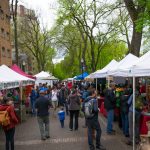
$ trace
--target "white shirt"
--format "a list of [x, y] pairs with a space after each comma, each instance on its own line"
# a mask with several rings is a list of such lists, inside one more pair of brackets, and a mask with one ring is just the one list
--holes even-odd
[[57, 95], [57, 90], [53, 91], [55, 90], [52, 90], [52, 101], [57, 101], [58, 100]]

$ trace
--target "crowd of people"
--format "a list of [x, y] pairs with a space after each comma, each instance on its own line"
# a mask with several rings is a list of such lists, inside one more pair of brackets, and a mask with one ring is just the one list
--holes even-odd
[[[35, 94], [39, 96], [35, 101], [35, 104], [32, 109], [32, 113], [34, 114], [34, 109], [38, 110], [37, 111], [38, 121], [40, 129], [41, 136], [41, 140], [45, 140], [50, 137], [49, 134], [49, 120], [48, 113], [49, 107], [51, 107], [52, 105], [53, 111], [53, 117], [56, 117], [57, 114], [62, 128], [64, 128], [64, 124], [65, 116], [69, 116], [69, 127], [70, 131], [77, 131], [79, 127], [78, 121], [79, 117], [79, 113], [82, 111], [84, 112], [85, 120], [85, 126], [87, 127], [88, 131], [88, 142], [90, 150], [95, 150], [95, 148], [98, 150], [105, 150], [105, 148], [101, 145], [100, 141], [101, 135], [101, 128], [98, 119], [98, 113], [99, 111], [98, 106], [98, 102], [96, 96], [96, 91], [94, 87], [88, 83], [84, 83], [78, 82], [80, 83], [75, 84], [72, 86], [68, 86], [64, 84], [58, 84], [53, 86], [53, 88], [49, 88], [45, 85], [40, 86], [36, 88], [39, 90], [39, 94]], [[93, 141], [93, 130], [97, 131], [96, 132], [96, 147], [94, 146]], [[36, 92], [38, 90], [32, 89], [31, 95]], [[57, 112], [57, 108], [60, 110]]]
[[[78, 131], [79, 125], [78, 121], [81, 111], [84, 115], [85, 123], [82, 127], [87, 128], [88, 134], [88, 142], [90, 150], [105, 150], [101, 143], [101, 134], [102, 132], [98, 117], [99, 112], [97, 96], [98, 94], [95, 88], [95, 85], [87, 82], [79, 82], [72, 84], [73, 83], [66, 84], [68, 83], [58, 83], [51, 87], [46, 84], [40, 84], [37, 86], [32, 88], [30, 96], [31, 112], [33, 116], [37, 116], [37, 120], [39, 127], [41, 138], [44, 142], [46, 139], [50, 138], [49, 127], [50, 120], [49, 115], [49, 109], [52, 108], [52, 117], [56, 118], [57, 116], [60, 123], [60, 127], [63, 128], [66, 126], [65, 119], [67, 117], [69, 117], [69, 124], [68, 124], [70, 131]], [[120, 125], [119, 125], [122, 130], [124, 135], [129, 138], [127, 144], [132, 146], [133, 142], [133, 98], [132, 89], [126, 86], [123, 91], [119, 98], [120, 99], [118, 107], [119, 109], [118, 121]], [[5, 97], [1, 100], [0, 111], [7, 111], [11, 119], [8, 125], [3, 127], [6, 137], [6, 150], [9, 150], [9, 146], [11, 146], [11, 150], [14, 150], [14, 141], [15, 127], [19, 122], [15, 114], [13, 103], [10, 97]], [[116, 95], [116, 86], [113, 81], [108, 88], [103, 91], [105, 99], [104, 102], [104, 106], [107, 112], [107, 126], [106, 131], [108, 135], [115, 135], [116, 132], [113, 127], [115, 113], [113, 112], [116, 108], [116, 100], [118, 97]], [[139, 142], [139, 122], [140, 110], [136, 110], [136, 126], [135, 128], [136, 142]], [[96, 132], [96, 146], [93, 142], [93, 132]]]

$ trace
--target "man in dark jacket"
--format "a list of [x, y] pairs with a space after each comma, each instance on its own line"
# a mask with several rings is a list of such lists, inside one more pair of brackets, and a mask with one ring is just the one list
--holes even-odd
[[[88, 131], [88, 142], [90, 150], [95, 150], [95, 147], [93, 143], [93, 130], [96, 130], [96, 150], [107, 150], [101, 145], [100, 141], [101, 135], [101, 129], [100, 124], [98, 120], [98, 114], [99, 112], [98, 107], [98, 103], [96, 98], [96, 94], [94, 90], [90, 90], [92, 91], [89, 91], [89, 97], [84, 101], [83, 108], [84, 113], [85, 111], [86, 120]], [[92, 106], [92, 113], [91, 117], [87, 117], [86, 114], [85, 106], [87, 102], [91, 102]]]
[[69, 94], [69, 89], [66, 89], [68, 88], [63, 85], [62, 86], [62, 87], [63, 88], [61, 88], [59, 93], [60, 99], [59, 104], [60, 102], [60, 106], [65, 106], [66, 108], [66, 113], [68, 116], [68, 105], [67, 101]]
[[36, 101], [35, 106], [37, 113], [37, 118], [40, 130], [41, 136], [41, 140], [46, 140], [46, 138], [50, 138], [49, 133], [49, 109], [50, 105], [51, 105], [49, 100], [45, 97], [45, 91], [41, 90], [40, 92], [40, 96]]
[[115, 133], [115, 130], [113, 130], [114, 112], [115, 104], [116, 104], [115, 93], [115, 84], [113, 81], [111, 84], [110, 82], [110, 87], [106, 90], [105, 94], [105, 98], [104, 105], [107, 112], [107, 134], [112, 135], [116, 134]]

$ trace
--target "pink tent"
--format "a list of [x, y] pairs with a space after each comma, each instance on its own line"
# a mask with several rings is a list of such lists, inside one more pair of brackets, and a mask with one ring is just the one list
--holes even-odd
[[36, 79], [37, 78], [31, 75], [27, 74], [20, 69], [20, 67], [15, 64], [11, 67], [12, 70], [24, 76], [32, 79]]

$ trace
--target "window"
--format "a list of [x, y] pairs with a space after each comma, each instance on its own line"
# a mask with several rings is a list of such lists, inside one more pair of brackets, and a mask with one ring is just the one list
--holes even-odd
[[11, 58], [11, 53], [10, 49], [7, 49], [7, 57], [10, 58]]
[[6, 36], [7, 40], [10, 40], [10, 36], [9, 32], [6, 32]]
[[4, 19], [4, 12], [1, 8], [0, 6], [0, 16], [3, 21]]
[[1, 37], [4, 37], [5, 36], [4, 29], [5, 28], [1, 28]]
[[2, 57], [6, 57], [5, 48], [6, 47], [2, 47]]
[[6, 22], [9, 23], [11, 18], [11, 16], [6, 14]]

